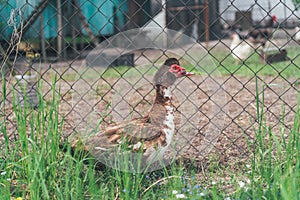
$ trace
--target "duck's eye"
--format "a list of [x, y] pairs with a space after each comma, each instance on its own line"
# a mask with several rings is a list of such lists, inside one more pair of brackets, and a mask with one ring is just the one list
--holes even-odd
[[180, 67], [177, 65], [172, 65], [171, 69], [172, 67], [172, 71], [179, 71]]

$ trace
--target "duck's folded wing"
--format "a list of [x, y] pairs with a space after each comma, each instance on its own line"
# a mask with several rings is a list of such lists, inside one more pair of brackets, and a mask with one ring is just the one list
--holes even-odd
[[135, 119], [130, 121], [126, 121], [113, 125], [108, 126], [107, 128], [96, 134], [91, 136], [88, 140], [88, 144], [87, 145], [91, 146], [91, 145], [95, 147], [103, 150], [125, 144], [134, 149], [135, 148], [143, 145], [143, 148], [148, 148], [153, 145], [161, 145], [161, 146], [165, 145], [165, 139], [166, 137], [163, 130], [162, 126], [157, 126], [152, 124], [149, 117], [145, 117], [143, 118]]

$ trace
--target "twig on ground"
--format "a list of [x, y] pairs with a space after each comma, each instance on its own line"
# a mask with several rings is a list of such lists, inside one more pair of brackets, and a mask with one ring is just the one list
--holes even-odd
[[144, 194], [154, 186], [163, 181], [174, 178], [183, 178], [180, 176], [169, 176], [158, 180], [152, 184], [143, 191], [141, 195], [143, 195]]

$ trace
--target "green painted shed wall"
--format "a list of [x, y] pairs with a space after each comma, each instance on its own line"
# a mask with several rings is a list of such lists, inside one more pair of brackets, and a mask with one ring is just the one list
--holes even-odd
[[[125, 25], [125, 18], [124, 13], [128, 12], [128, 5], [127, 0], [109, 0], [111, 1], [103, 0], [78, 0], [77, 2], [80, 7], [85, 18], [94, 34], [98, 36], [105, 35], [110, 35], [114, 34], [115, 19], [117, 19], [119, 28]], [[21, 10], [24, 18], [27, 18], [38, 4], [40, 0], [16, 0], [2, 1], [0, 0], [0, 40], [2, 39], [9, 40], [13, 31], [13, 27], [8, 25], [9, 20], [12, 12], [18, 13], [19, 10]], [[43, 16], [44, 34], [45, 38], [52, 38], [57, 36], [57, 25], [56, 4], [56, 0], [50, 0], [50, 5], [47, 6], [43, 12]], [[41, 28], [41, 21], [39, 17], [34, 23], [30, 29], [24, 34], [23, 38], [29, 39], [36, 38], [40, 36]], [[63, 10], [66, 19], [70, 16], [77, 11], [66, 12]], [[15, 25], [19, 25], [20, 18], [21, 17], [17, 16]], [[69, 26], [67, 23], [66, 31], [70, 30]], [[78, 22], [80, 24], [75, 24], [75, 26], [79, 27], [82, 25]], [[65, 6], [72, 1], [68, 0], [70, 1], [64, 4]], [[83, 33], [86, 32], [82, 29]]]

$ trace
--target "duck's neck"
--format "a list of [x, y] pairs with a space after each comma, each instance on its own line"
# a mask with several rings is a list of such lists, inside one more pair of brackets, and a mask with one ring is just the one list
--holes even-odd
[[173, 131], [174, 127], [174, 106], [172, 105], [171, 88], [164, 87], [160, 86], [156, 86], [156, 97], [153, 105], [151, 109], [149, 114], [150, 120], [153, 125], [161, 126], [165, 126], [162, 124], [166, 124], [171, 125], [170, 127]]
[[[172, 103], [172, 91], [171, 87], [169, 87], [157, 86], [156, 91], [156, 98], [154, 103], [154, 107], [160, 108], [161, 110], [165, 110], [165, 112], [160, 120], [160, 124], [161, 122], [164, 126], [163, 132], [164, 131], [166, 135], [166, 142], [168, 146], [170, 144], [175, 130], [174, 118], [174, 107]], [[164, 109], [161, 107], [162, 105], [164, 108]]]
[[156, 97], [153, 108], [160, 109], [164, 110], [163, 109], [162, 106], [164, 107], [166, 112], [165, 111], [164, 116], [161, 116], [161, 120], [163, 120], [163, 123], [168, 126], [172, 133], [174, 130], [174, 107], [172, 103], [172, 89], [171, 87], [157, 86], [156, 89]]
[[169, 87], [161, 86], [157, 85], [159, 86], [156, 86], [156, 97], [154, 103], [155, 104], [168, 105], [172, 105], [172, 93], [170, 85]]

